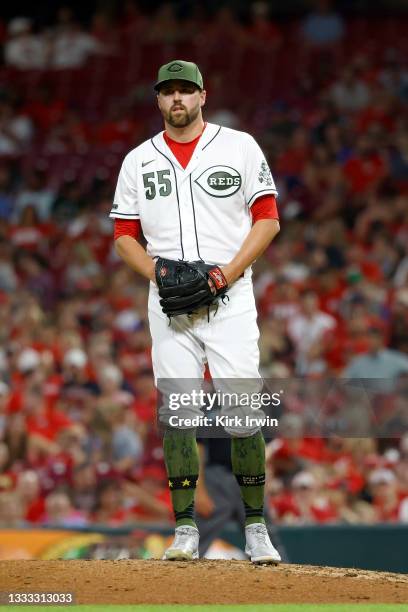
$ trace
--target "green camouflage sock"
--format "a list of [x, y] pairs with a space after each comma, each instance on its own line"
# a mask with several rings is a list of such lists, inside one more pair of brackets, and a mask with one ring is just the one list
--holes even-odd
[[265, 475], [265, 442], [261, 431], [252, 436], [244, 438], [232, 438], [231, 443], [231, 459], [233, 472], [239, 484], [244, 505], [246, 518], [245, 523], [247, 525], [254, 523], [265, 523], [263, 515]]
[[195, 430], [167, 429], [164, 435], [163, 443], [164, 457], [169, 481], [169, 485], [174, 513], [176, 521], [176, 526], [185, 525], [196, 526], [194, 519], [194, 501], [195, 491], [199, 470], [199, 458]]

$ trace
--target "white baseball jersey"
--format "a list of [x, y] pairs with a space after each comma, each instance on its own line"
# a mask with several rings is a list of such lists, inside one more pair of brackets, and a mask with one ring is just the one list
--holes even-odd
[[227, 265], [237, 253], [251, 228], [250, 208], [258, 197], [269, 194], [277, 195], [274, 181], [262, 151], [252, 136], [243, 132], [208, 123], [186, 168], [182, 167], [166, 143], [162, 132], [132, 150], [125, 158], [120, 172], [110, 217], [121, 219], [140, 219], [142, 230], [147, 242], [147, 252], [152, 257], [160, 256], [171, 259], [196, 260], [201, 259], [210, 264]]

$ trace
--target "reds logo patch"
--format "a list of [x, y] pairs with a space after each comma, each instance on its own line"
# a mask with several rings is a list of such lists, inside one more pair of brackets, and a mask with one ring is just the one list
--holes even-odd
[[228, 197], [236, 193], [240, 189], [242, 182], [241, 176], [238, 171], [231, 167], [219, 165], [211, 167], [204, 171], [194, 182], [200, 186], [208, 195], [219, 198]]
[[168, 270], [167, 267], [163, 266], [160, 270], [160, 275], [163, 279], [167, 274]]
[[173, 63], [168, 67], [168, 71], [171, 72], [179, 72], [183, 70], [183, 66], [178, 63]]

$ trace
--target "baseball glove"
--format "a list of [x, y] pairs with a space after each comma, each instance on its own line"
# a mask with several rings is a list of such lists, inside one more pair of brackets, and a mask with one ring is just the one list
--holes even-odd
[[208, 307], [216, 302], [225, 295], [228, 289], [228, 284], [223, 273], [219, 267], [207, 264], [201, 261], [180, 261], [158, 258], [155, 267], [155, 275], [160, 297], [160, 302], [163, 312], [170, 317], [183, 314], [190, 314], [203, 307]]

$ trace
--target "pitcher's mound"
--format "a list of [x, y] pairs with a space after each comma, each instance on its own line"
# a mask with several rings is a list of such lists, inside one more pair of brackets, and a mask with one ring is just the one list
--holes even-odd
[[0, 561], [0, 591], [41, 592], [47, 591], [74, 592], [77, 604], [233, 604], [256, 603], [329, 603], [344, 602], [403, 603], [408, 601], [408, 575], [313, 566], [285, 565], [275, 566], [255, 566], [246, 561], [220, 561], [200, 560], [187, 563], [155, 560], [88, 561], [34, 561]]

